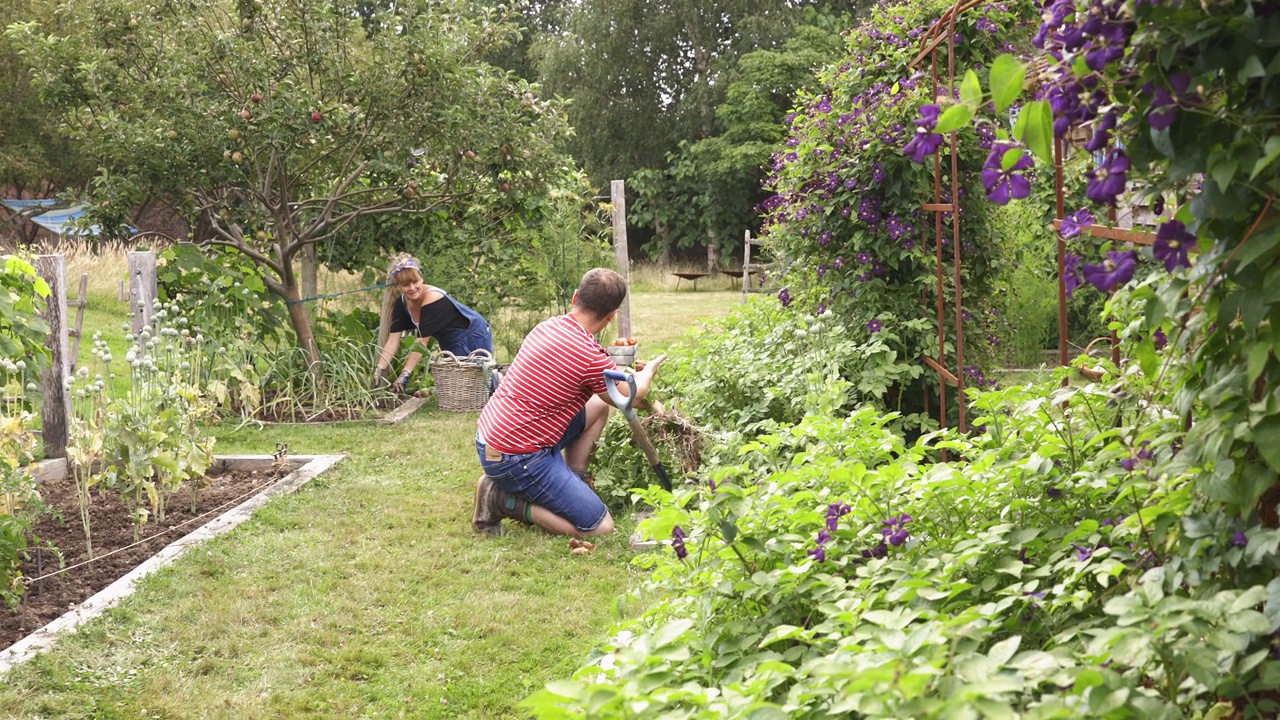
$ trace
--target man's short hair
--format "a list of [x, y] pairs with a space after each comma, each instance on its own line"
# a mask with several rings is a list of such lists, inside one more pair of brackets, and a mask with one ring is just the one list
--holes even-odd
[[585, 273], [577, 290], [576, 307], [590, 314], [596, 318], [602, 318], [619, 308], [627, 293], [626, 281], [615, 271], [605, 268], [594, 268]]

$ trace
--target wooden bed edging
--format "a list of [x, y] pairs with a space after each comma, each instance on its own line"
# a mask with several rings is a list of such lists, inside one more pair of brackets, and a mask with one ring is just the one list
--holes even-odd
[[[190, 548], [231, 530], [250, 518], [253, 512], [264, 505], [277, 495], [293, 492], [346, 457], [345, 454], [289, 456], [283, 460], [294, 468], [290, 473], [233, 508], [171, 543], [134, 569], [71, 610], [0, 652], [0, 676], [53, 644], [60, 635], [73, 633], [83, 624], [107, 610], [132, 593], [140, 579], [171, 563]], [[216, 457], [211, 471], [246, 471], [270, 469], [277, 460], [271, 455], [233, 455]], [[46, 461], [48, 468], [41, 471], [57, 475], [66, 473], [64, 460]], [[61, 474], [56, 468], [61, 464]]]

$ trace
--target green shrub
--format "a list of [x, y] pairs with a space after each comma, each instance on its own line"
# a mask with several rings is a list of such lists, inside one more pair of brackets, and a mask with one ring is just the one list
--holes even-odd
[[[655, 487], [641, 495], [661, 510], [643, 529], [658, 538], [679, 538], [680, 557], [669, 549], [637, 560], [654, 569], [651, 589], [664, 597], [638, 621], [627, 623], [571, 681], [553, 684], [527, 701], [538, 717], [1015, 717], [1183, 717], [1187, 713], [1221, 712], [1225, 701], [1280, 681], [1271, 630], [1280, 599], [1266, 584], [1277, 568], [1280, 531], [1247, 525], [1220, 512], [1196, 513], [1191, 469], [1177, 455], [1181, 421], [1138, 397], [1115, 395], [1102, 387], [1060, 388], [1056, 378], [1040, 386], [985, 393], [974, 404], [983, 432], [971, 439], [944, 432], [909, 445], [888, 428], [893, 418], [866, 408], [845, 418], [816, 415], [737, 447], [739, 462], [716, 469], [671, 497]], [[1254, 717], [1275, 713], [1272, 701], [1254, 696]], [[945, 450], [952, 462], [929, 462]]]

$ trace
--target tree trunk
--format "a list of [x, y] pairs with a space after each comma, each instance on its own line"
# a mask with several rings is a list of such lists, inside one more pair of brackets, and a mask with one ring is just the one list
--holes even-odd
[[301, 260], [301, 291], [304, 297], [312, 297], [316, 295], [318, 287], [317, 276], [317, 251], [315, 243], [307, 243], [300, 252]]
[[301, 300], [299, 289], [296, 285], [290, 284], [285, 287], [286, 307], [294, 330], [297, 337], [298, 346], [303, 352], [308, 364], [308, 369], [318, 384], [323, 376], [321, 360], [315, 340], [309, 317]]
[[659, 267], [668, 267], [671, 262], [673, 247], [668, 226], [661, 222], [655, 221], [654, 225], [655, 235], [655, 239], [659, 244], [661, 251], [657, 261]]
[[707, 271], [710, 273], [715, 273], [719, 271], [720, 267], [720, 249], [718, 243], [718, 238], [716, 232], [712, 231], [709, 234], [709, 240], [707, 248]]

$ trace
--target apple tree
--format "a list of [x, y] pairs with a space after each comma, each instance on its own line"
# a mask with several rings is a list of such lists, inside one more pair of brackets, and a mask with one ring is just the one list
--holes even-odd
[[100, 170], [90, 187], [96, 221], [123, 229], [128, 208], [152, 196], [169, 204], [190, 219], [198, 241], [235, 248], [263, 267], [271, 291], [285, 301], [299, 345], [318, 370], [320, 357], [302, 300], [299, 254], [337, 236], [355, 220], [381, 215], [474, 213], [496, 218], [518, 217], [565, 178], [566, 161], [554, 148], [568, 130], [560, 105], [536, 97], [536, 88], [480, 59], [517, 36], [511, 8], [481, 9], [463, 0], [404, 0], [368, 16], [366, 4], [356, 0], [87, 0], [62, 5], [54, 24], [22, 23], [8, 27], [8, 37], [22, 49], [41, 97], [58, 115], [63, 130], [89, 154]]

